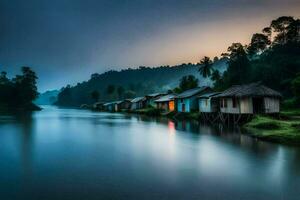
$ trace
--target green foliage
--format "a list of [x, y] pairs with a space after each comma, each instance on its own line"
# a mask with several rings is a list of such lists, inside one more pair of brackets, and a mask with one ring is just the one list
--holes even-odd
[[205, 56], [200, 62], [200, 64], [199, 71], [201, 75], [205, 78], [209, 77], [211, 76], [212, 66], [212, 62], [209, 57]]
[[300, 106], [297, 100], [295, 99], [297, 98], [290, 98], [288, 99], [287, 99], [282, 102], [282, 106], [280, 106], [284, 109], [291, 109], [296, 107], [300, 107]]
[[134, 91], [128, 90], [124, 93], [124, 98], [127, 99], [131, 99], [135, 97], [136, 95], [136, 93]]
[[292, 80], [294, 80], [297, 85], [296, 74], [300, 72], [300, 44], [299, 19], [283, 16], [276, 19], [271, 22], [270, 26], [263, 29], [262, 33], [255, 33], [252, 38], [250, 44], [246, 47], [239, 43], [234, 43], [228, 48], [228, 52], [223, 54], [222, 55], [228, 58], [228, 69], [222, 74], [220, 79], [215, 73], [213, 80], [215, 89], [220, 90], [225, 89], [236, 84], [243, 84], [260, 81], [274, 89], [280, 91], [284, 97], [291, 98], [299, 93], [296, 86], [292, 86]]
[[300, 136], [299, 127], [298, 125], [300, 124], [299, 119], [289, 120], [280, 120], [262, 116], [256, 116], [253, 120], [248, 123], [244, 125], [244, 128], [249, 131], [249, 133], [258, 138], [270, 141], [287, 144], [292, 145], [299, 145], [300, 143]]
[[182, 77], [182, 79], [180, 81], [179, 87], [181, 91], [186, 91], [184, 90], [192, 89], [198, 87], [198, 79], [196, 79], [196, 77], [192, 75], [190, 75]]
[[117, 91], [119, 99], [122, 99], [124, 97], [124, 93], [125, 91], [124, 87], [120, 86], [117, 88]]
[[264, 34], [258, 33], [257, 33], [252, 36], [251, 42], [248, 48], [248, 52], [250, 56], [257, 54], [264, 51], [271, 43], [269, 36]]
[[[90, 80], [79, 83], [76, 85], [62, 88], [60, 94], [58, 96], [56, 104], [64, 106], [79, 106], [82, 104], [92, 104], [93, 100], [90, 95], [90, 92], [95, 90], [99, 91], [101, 95], [99, 99], [101, 101], [113, 101], [131, 98], [157, 92], [165, 92], [170, 89], [174, 88], [178, 85], [178, 81], [184, 76], [194, 73], [197, 78], [201, 78], [198, 72], [199, 65], [189, 63], [173, 66], [147, 67], [141, 67], [137, 69], [132, 69], [130, 68], [119, 71], [111, 71], [100, 74], [95, 73], [91, 75]], [[221, 72], [225, 70], [227, 66], [226, 61], [227, 60], [221, 59], [216, 63], [214, 63], [213, 68], [220, 70]], [[115, 91], [111, 94], [107, 94], [107, 89], [109, 85], [115, 85]], [[119, 86], [120, 87], [124, 88], [124, 93], [120, 92]]]
[[71, 89], [71, 87], [72, 86], [68, 85], [64, 88], [62, 88], [60, 93], [58, 94], [58, 98], [59, 104], [57, 103], [58, 102], [54, 103], [62, 106], [68, 106], [66, 105], [74, 106], [73, 101], [73, 97]]
[[224, 89], [229, 87], [233, 85], [246, 83], [249, 82], [249, 76], [251, 68], [250, 66], [250, 62], [247, 55], [245, 48], [242, 44], [238, 43], [233, 43], [229, 48], [228, 46], [228, 51], [227, 55], [229, 59], [228, 64], [228, 68], [226, 72], [224, 72], [223, 77], [223, 85]]
[[111, 95], [112, 94], [113, 94], [115, 90], [115, 86], [113, 85], [108, 85], [106, 90], [107, 94]]
[[214, 81], [214, 88], [217, 92], [218, 91], [222, 90], [223, 86], [223, 80], [221, 74], [218, 70], [213, 70], [211, 77], [211, 80]]
[[300, 102], [300, 74], [297, 75], [297, 76], [291, 83], [292, 90], [296, 98], [296, 100], [299, 104]]
[[161, 115], [163, 111], [162, 109], [152, 108], [154, 107], [148, 107], [148, 108], [136, 110], [129, 111], [129, 112], [139, 114], [156, 117], [158, 116], [162, 116]]
[[268, 130], [272, 130], [280, 128], [280, 125], [274, 121], [267, 121], [269, 122], [264, 122], [258, 123], [252, 126], [255, 128]]
[[11, 80], [8, 78], [6, 72], [1, 72], [0, 79], [0, 104], [5, 105], [9, 107], [25, 107], [31, 105], [32, 105], [32, 101], [35, 100], [38, 95], [36, 83], [37, 77], [34, 71], [33, 71], [28, 67], [22, 67], [22, 75], [16, 75], [16, 77]]
[[182, 90], [178, 87], [177, 87], [173, 89], [173, 92], [176, 94], [178, 94], [182, 92]]
[[299, 19], [295, 20], [293, 17], [289, 16], [282, 16], [277, 19], [272, 21], [270, 27], [271, 28], [273, 29], [276, 34], [274, 41], [274, 43], [279, 44], [285, 44], [289, 42], [298, 42], [299, 40], [300, 39], [296, 37], [299, 37]]
[[91, 98], [95, 101], [93, 102], [98, 102], [99, 101], [100, 93], [96, 90], [95, 90], [91, 92]]

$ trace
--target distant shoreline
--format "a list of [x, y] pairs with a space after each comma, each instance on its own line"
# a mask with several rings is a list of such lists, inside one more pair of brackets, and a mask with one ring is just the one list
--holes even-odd
[[32, 103], [31, 104], [19, 106], [5, 105], [0, 105], [0, 111], [3, 112], [26, 112], [37, 111], [41, 111], [42, 109], [41, 107], [36, 105], [37, 104]]

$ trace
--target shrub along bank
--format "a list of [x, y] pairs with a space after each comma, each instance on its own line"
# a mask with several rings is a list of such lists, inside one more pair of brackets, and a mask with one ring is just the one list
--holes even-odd
[[276, 119], [266, 116], [257, 116], [253, 118], [250, 122], [246, 123], [243, 127], [245, 129], [253, 136], [260, 139], [278, 143], [281, 143], [291, 145], [300, 145], [300, 110], [296, 110], [292, 111], [286, 111], [282, 112], [282, 115], [281, 119]]

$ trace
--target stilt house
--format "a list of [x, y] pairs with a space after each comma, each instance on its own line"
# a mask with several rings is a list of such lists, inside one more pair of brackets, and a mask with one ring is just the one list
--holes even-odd
[[93, 109], [100, 110], [104, 110], [104, 103], [102, 102], [98, 102], [93, 104]]
[[113, 112], [114, 110], [114, 102], [107, 102], [109, 103], [105, 103], [103, 106], [104, 110], [106, 111]]
[[210, 93], [204, 94], [199, 96], [199, 112], [206, 113], [214, 113], [219, 111], [219, 103], [218, 99], [214, 98], [213, 97], [221, 93], [217, 92], [212, 92]]
[[237, 114], [257, 114], [261, 113], [265, 114], [280, 113], [280, 101], [281, 97], [282, 97], [280, 93], [259, 83], [253, 83], [251, 84], [243, 85], [239, 85], [233, 86], [220, 94], [213, 97], [214, 98], [218, 98], [220, 103], [220, 113]]
[[116, 102], [115, 107], [115, 111], [129, 110], [131, 106], [131, 101], [130, 99], [126, 99], [121, 101]]

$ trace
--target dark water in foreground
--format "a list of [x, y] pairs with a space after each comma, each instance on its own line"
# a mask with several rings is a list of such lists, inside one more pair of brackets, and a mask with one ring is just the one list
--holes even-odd
[[262, 142], [237, 133], [194, 123], [186, 123], [144, 118], [119, 114], [97, 113], [81, 110], [48, 108], [32, 114], [13, 116], [0, 116], [0, 200], [27, 199], [33, 200], [78, 199], [173, 199], [247, 199], [251, 200], [266, 199], [300, 199], [300, 149]]

